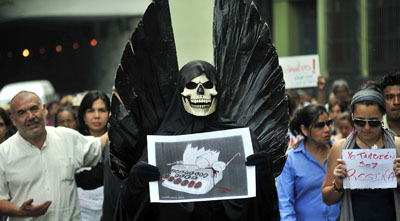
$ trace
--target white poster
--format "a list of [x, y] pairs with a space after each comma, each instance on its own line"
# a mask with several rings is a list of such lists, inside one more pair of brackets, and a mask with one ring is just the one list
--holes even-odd
[[247, 128], [236, 129], [194, 134], [174, 136], [158, 136], [152, 135], [147, 137], [148, 145], [148, 160], [150, 164], [158, 167], [161, 177], [159, 181], [150, 182], [150, 202], [156, 202], [172, 203], [183, 202], [208, 201], [213, 200], [247, 198], [255, 196], [255, 166], [245, 166], [246, 157], [253, 154], [252, 144], [249, 129]]
[[317, 85], [318, 76], [320, 75], [319, 56], [317, 55], [306, 55], [302, 56], [279, 57], [279, 62], [282, 68], [285, 82], [285, 88], [288, 89], [295, 88], [316, 87]]
[[345, 161], [348, 176], [344, 180], [344, 189], [374, 189], [378, 188], [382, 189], [391, 188], [397, 188], [397, 180], [393, 168], [394, 164], [393, 162], [396, 157], [396, 149], [379, 149], [375, 150], [369, 149], [347, 149], [342, 151], [342, 156]]

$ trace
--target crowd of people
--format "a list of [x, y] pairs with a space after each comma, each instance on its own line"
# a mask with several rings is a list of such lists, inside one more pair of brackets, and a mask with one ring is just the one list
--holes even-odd
[[[11, 100], [9, 109], [0, 109], [0, 220], [8, 216], [12, 220], [26, 220], [22, 217], [36, 217], [40, 220], [113, 220], [121, 187], [121, 180], [112, 175], [110, 165], [107, 126], [110, 114], [110, 98], [104, 92], [96, 90], [87, 92], [79, 97], [68, 96], [45, 105], [34, 92], [21, 91]], [[292, 90], [287, 91], [290, 121], [288, 131], [291, 137], [287, 154], [287, 161], [280, 176], [276, 179], [280, 220], [400, 220], [400, 196], [397, 188], [391, 189], [344, 189], [344, 180], [348, 175], [342, 153], [344, 149], [396, 149], [397, 157], [400, 149], [400, 72], [395, 72], [384, 76], [379, 82], [367, 82], [352, 95], [350, 86], [343, 80], [334, 81], [327, 103], [323, 97], [325, 82], [324, 78], [319, 79], [317, 100], [305, 93]], [[400, 185], [400, 158], [396, 158], [393, 163], [393, 169], [397, 179], [397, 185]], [[33, 172], [27, 168], [41, 167]]]
[[[400, 72], [395, 72], [386, 75], [378, 81], [368, 81], [352, 94], [348, 83], [342, 79], [334, 81], [328, 101], [310, 98], [301, 100], [295, 91], [288, 91], [288, 97], [291, 102], [291, 119], [289, 129], [290, 141], [287, 161], [281, 175], [277, 179], [280, 212], [282, 220], [400, 220], [399, 199], [399, 193], [397, 188], [391, 189], [344, 189], [344, 181], [347, 176], [346, 164], [341, 151], [347, 149], [374, 149], [391, 148], [396, 149], [397, 157], [399, 156], [400, 144], [398, 137], [400, 130]], [[393, 163], [393, 169], [397, 179], [397, 185], [400, 185], [400, 161], [398, 157]], [[319, 84], [324, 83], [324, 79], [319, 79]], [[297, 99], [300, 103], [292, 102]], [[317, 92], [324, 93], [324, 89]]]

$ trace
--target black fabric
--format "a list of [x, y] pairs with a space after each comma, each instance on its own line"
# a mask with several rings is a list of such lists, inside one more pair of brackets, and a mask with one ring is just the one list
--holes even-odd
[[[252, 134], [253, 149], [255, 153], [254, 161], [250, 160], [253, 165], [259, 165], [260, 168], [256, 169], [256, 193], [257, 197], [253, 198], [236, 200], [226, 200], [205, 202], [187, 203], [150, 203], [148, 185], [143, 185], [143, 181], [139, 176], [139, 171], [134, 167], [139, 168], [146, 164], [147, 158], [146, 151], [139, 162], [135, 165], [128, 178], [123, 182], [120, 197], [118, 210], [115, 220], [189, 220], [193, 221], [202, 220], [216, 220], [220, 221], [229, 220], [279, 220], [278, 201], [275, 183], [272, 173], [273, 169], [272, 163], [267, 153], [259, 154], [260, 147], [255, 136]], [[242, 127], [231, 121], [221, 122], [215, 121], [214, 116], [202, 117], [197, 117], [190, 114], [185, 111], [182, 104], [180, 94], [186, 81], [190, 78], [194, 78], [201, 75], [204, 70], [206, 74], [216, 74], [211, 65], [202, 61], [190, 62], [190, 68], [185, 65], [180, 73], [176, 92], [166, 115], [157, 134], [168, 135], [177, 135], [224, 130]]]
[[[356, 189], [351, 191], [352, 205], [354, 220], [373, 221], [378, 220], [396, 220], [395, 211], [393, 189]], [[353, 149], [361, 149], [355, 141], [355, 145]]]
[[392, 189], [366, 189], [362, 190], [351, 190], [352, 205], [354, 220], [361, 220], [365, 221], [372, 220], [396, 220], [395, 211], [393, 191]]
[[101, 220], [104, 221], [109, 221], [113, 220], [114, 214], [115, 211], [117, 207], [117, 203], [120, 190], [122, 181], [120, 179], [113, 175], [111, 168], [110, 162], [109, 145], [106, 145], [104, 149], [104, 153], [105, 155], [103, 163], [104, 174], [104, 178], [103, 182], [104, 186], [104, 195], [103, 210], [103, 214]]
[[99, 162], [96, 166], [90, 168], [92, 169], [88, 170], [84, 170], [79, 172], [75, 174], [75, 180], [77, 184], [77, 186], [85, 190], [90, 190], [103, 186], [103, 162]]

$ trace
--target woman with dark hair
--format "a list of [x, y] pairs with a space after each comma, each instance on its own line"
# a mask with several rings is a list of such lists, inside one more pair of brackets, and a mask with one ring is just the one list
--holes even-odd
[[91, 91], [86, 94], [82, 100], [78, 110], [79, 128], [79, 132], [85, 135], [91, 135], [97, 137], [102, 135], [107, 132], [107, 124], [109, 116], [110, 110], [110, 99], [105, 93], [101, 91], [95, 90], [96, 91]]
[[[103, 178], [103, 164], [102, 162], [91, 168], [81, 168], [75, 176], [78, 187], [78, 195], [81, 206], [82, 221], [91, 221], [100, 220], [102, 213], [102, 207], [104, 199]], [[110, 110], [110, 100], [106, 94], [102, 91], [94, 90], [87, 93], [82, 100], [78, 110], [79, 132], [85, 135], [89, 135], [97, 137], [101, 136], [107, 132], [107, 126]], [[108, 148], [108, 143], [104, 149]]]
[[15, 131], [13, 130], [13, 126], [8, 112], [2, 108], [0, 106], [0, 143], [4, 142], [4, 141], [12, 135]]
[[[82, 216], [82, 220], [113, 220], [114, 211], [116, 207], [121, 181], [112, 175], [109, 157], [109, 143], [107, 142], [104, 148], [103, 161], [96, 166], [88, 170], [81, 171], [75, 175], [78, 188], [79, 186], [78, 192], [81, 202]], [[82, 100], [78, 110], [78, 117], [80, 125], [79, 128], [80, 133], [95, 136], [100, 136], [107, 132], [107, 126], [110, 110], [110, 99], [104, 92], [98, 91], [91, 91], [86, 94]], [[97, 210], [92, 213], [88, 213], [94, 206], [94, 204], [97, 204]], [[100, 202], [103, 204], [98, 204]]]
[[76, 115], [72, 108], [68, 107], [60, 107], [57, 111], [55, 115], [55, 122], [54, 120], [55, 127], [62, 126], [70, 128], [77, 130], [77, 122], [78, 120]]
[[[325, 179], [321, 189], [324, 201], [328, 206], [342, 201], [340, 216], [340, 220], [400, 220], [400, 212], [398, 209], [400, 205], [400, 196], [397, 188], [391, 189], [343, 189], [343, 181], [347, 176], [347, 172], [345, 162], [342, 158], [342, 150], [347, 149], [396, 149], [397, 157], [400, 145], [400, 140], [395, 138], [386, 131], [382, 129], [382, 120], [386, 107], [384, 98], [378, 89], [374, 87], [370, 87], [359, 90], [353, 97], [351, 101], [351, 109], [354, 126], [354, 130], [348, 137], [335, 143], [329, 156]], [[399, 176], [400, 172], [400, 160], [398, 157], [394, 162], [394, 168], [397, 178], [397, 185], [399, 185], [400, 180]]]
[[301, 109], [297, 110], [290, 123], [290, 130], [296, 135], [300, 134], [304, 136], [304, 139], [297, 148], [291, 149], [288, 153], [288, 157], [282, 173], [278, 179], [278, 188], [279, 208], [282, 220], [335, 220], [339, 214], [339, 205], [328, 206], [323, 203], [320, 189], [323, 181], [327, 164], [327, 157], [331, 147], [331, 143], [330, 139], [332, 122], [324, 106], [315, 104], [311, 104]]

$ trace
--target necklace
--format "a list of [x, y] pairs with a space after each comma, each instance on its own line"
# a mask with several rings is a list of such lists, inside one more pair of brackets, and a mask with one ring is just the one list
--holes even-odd
[[358, 135], [357, 136], [359, 139], [361, 141], [368, 147], [371, 149], [378, 149], [378, 145], [377, 144], [382, 135], [382, 133], [375, 142], [375, 144], [371, 145], [370, 145], [365, 141]]

